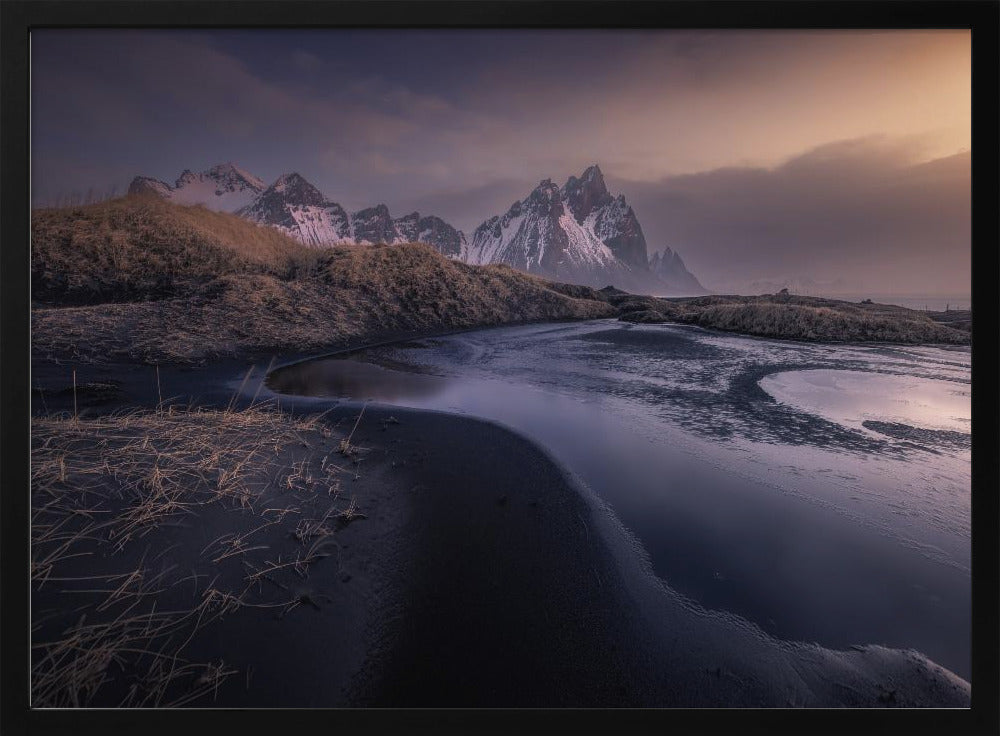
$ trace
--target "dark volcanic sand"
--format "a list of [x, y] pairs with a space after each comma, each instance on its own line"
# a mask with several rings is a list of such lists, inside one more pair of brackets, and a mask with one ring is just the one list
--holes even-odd
[[388, 612], [392, 624], [355, 690], [359, 704], [382, 706], [581, 706], [638, 705], [640, 683], [633, 681], [636, 651], [620, 640], [623, 623], [630, 618], [619, 595], [613, 565], [587, 520], [590, 513], [553, 463], [528, 442], [493, 425], [443, 415], [406, 413], [403, 420], [412, 428], [394, 449], [413, 452], [399, 476], [405, 478], [411, 513], [402, 543], [412, 554], [403, 555], [397, 573], [402, 597]]
[[[663, 589], [632, 549], [609, 542], [617, 532], [609, 515], [592, 505], [563, 471], [532, 443], [494, 424], [449, 415], [368, 406], [353, 441], [368, 449], [347, 489], [367, 517], [336, 533], [341, 553], [313, 564], [301, 588], [317, 605], [304, 605], [279, 618], [272, 610], [244, 608], [203, 630], [186, 650], [189, 659], [221, 657], [239, 671], [216, 694], [193, 705], [250, 707], [339, 706], [610, 706], [969, 705], [969, 686], [917, 655], [873, 647], [843, 652], [777, 642], [746, 623], [693, 608]], [[197, 370], [160, 369], [162, 395], [225, 405], [247, 368], [235, 362]], [[122, 385], [117, 397], [92, 410], [157, 403], [155, 373], [149, 366], [110, 366], [79, 370], [78, 384], [113, 379]], [[282, 398], [282, 407], [300, 411], [331, 410], [327, 421], [349, 431], [360, 406]], [[68, 386], [68, 366], [35, 365], [32, 385], [59, 390]], [[71, 410], [73, 396], [46, 391], [48, 410]], [[245, 387], [246, 399], [255, 392], [260, 370]], [[400, 423], [382, 423], [393, 415]]]
[[[452, 416], [368, 406], [352, 441], [365, 449], [355, 480], [345, 480], [345, 494], [353, 495], [366, 518], [338, 531], [339, 554], [315, 564], [299, 588], [319, 605], [304, 605], [281, 617], [272, 610], [243, 609], [199, 633], [184, 652], [189, 661], [223, 659], [241, 672], [222, 686], [217, 696], [194, 703], [202, 706], [485, 705], [637, 705], [615, 644], [599, 634], [614, 628], [613, 571], [597, 537], [586, 527], [589, 511], [559, 469], [532, 443], [495, 425]], [[155, 370], [147, 366], [113, 366], [108, 369], [77, 368], [78, 406], [85, 416], [119, 407], [156, 403]], [[224, 380], [242, 380], [243, 371], [231, 365], [203, 371], [160, 369], [160, 391], [183, 404], [195, 396], [202, 404], [227, 403], [233, 389]], [[71, 367], [35, 366], [36, 409], [43, 394], [49, 411], [72, 411], [72, 393], [63, 376]], [[349, 429], [358, 413], [358, 405], [332, 408], [326, 419], [340, 431]], [[35, 598], [40, 610], [60, 603], [51, 585]], [[83, 389], [110, 381], [119, 388], [112, 397]], [[281, 534], [267, 533], [254, 540], [280, 550]], [[205, 541], [219, 535], [212, 519], [203, 519]], [[336, 402], [311, 402], [307, 410], [325, 410]], [[256, 373], [243, 393], [256, 391]]]

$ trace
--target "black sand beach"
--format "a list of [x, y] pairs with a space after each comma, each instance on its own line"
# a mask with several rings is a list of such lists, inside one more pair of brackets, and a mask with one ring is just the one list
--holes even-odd
[[[336, 529], [325, 552], [300, 575], [284, 569], [275, 586], [260, 585], [246, 601], [197, 631], [183, 651], [190, 662], [222, 661], [228, 674], [188, 705], [211, 707], [368, 707], [837, 706], [968, 706], [969, 685], [916, 653], [867, 647], [841, 652], [777, 641], [740, 619], [702, 610], [677, 596], [656, 579], [611, 516], [537, 446], [498, 425], [456, 416], [368, 405], [358, 422], [361, 405], [280, 397], [280, 409], [304, 416], [328, 410], [322, 421], [333, 435], [284, 452], [281, 463], [319, 462], [357, 422], [350, 443], [361, 448], [340, 476], [342, 500], [352, 498], [361, 517]], [[151, 366], [87, 366], [77, 373], [79, 405], [83, 387], [113, 375], [119, 383], [110, 401], [94, 388], [82, 417], [121, 406], [155, 406], [160, 396], [224, 409], [243, 380], [242, 397], [233, 407], [249, 404], [263, 375], [259, 367], [245, 382], [246, 365], [234, 362], [203, 369], [161, 368], [158, 388]], [[49, 412], [73, 410], [66, 365], [36, 364], [32, 381]], [[289, 522], [264, 529], [253, 541], [268, 559], [296, 549]], [[227, 514], [206, 514], [195, 519], [199, 538], [210, 541], [230, 528]], [[49, 585], [33, 595], [36, 614], [65, 606], [65, 596]], [[115, 704], [127, 691], [127, 682], [111, 683], [93, 704]], [[169, 559], [174, 532], [167, 528], [146, 539]], [[215, 588], [238, 587], [244, 572], [218, 568]], [[55, 631], [51, 622], [35, 636], [41, 642]], [[91, 559], [86, 572], [98, 574]]]

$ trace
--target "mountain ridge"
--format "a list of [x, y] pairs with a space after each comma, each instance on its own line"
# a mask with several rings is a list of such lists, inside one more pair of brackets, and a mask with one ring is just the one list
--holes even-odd
[[172, 185], [153, 177], [135, 176], [127, 192], [136, 195], [152, 194], [182, 204], [201, 204], [213, 210], [230, 212], [256, 223], [273, 227], [308, 246], [319, 247], [353, 244], [399, 244], [416, 240], [427, 243], [446, 256], [456, 257], [460, 252], [466, 236], [441, 218], [433, 215], [421, 216], [417, 211], [393, 220], [384, 203], [349, 213], [338, 203], [330, 199], [297, 172], [284, 173], [269, 185], [230, 161], [197, 174], [186, 168]]
[[644, 233], [635, 212], [621, 193], [615, 196], [608, 192], [600, 166], [594, 163], [579, 176], [570, 176], [561, 188], [550, 179], [543, 179], [526, 198], [517, 201], [503, 214], [490, 217], [477, 227], [460, 258], [472, 264], [504, 263], [514, 268], [545, 277], [598, 287], [610, 284], [631, 290], [668, 293], [678, 289], [688, 294], [702, 294], [706, 291], [678, 258], [670, 262], [665, 271], [658, 256], [651, 265]]
[[258, 224], [270, 226], [308, 246], [367, 245], [425, 242], [449, 258], [475, 265], [499, 263], [543, 277], [595, 287], [613, 284], [630, 290], [651, 293], [703, 294], [707, 292], [675, 253], [666, 247], [664, 255], [650, 254], [640, 222], [623, 194], [611, 195], [598, 164], [589, 165], [580, 176], [570, 176], [561, 187], [546, 177], [524, 198], [513, 203], [505, 213], [488, 218], [477, 227], [470, 238], [440, 217], [413, 212], [394, 219], [384, 202], [350, 213], [295, 171], [283, 174], [269, 185], [230, 161], [197, 174], [186, 169], [172, 185], [153, 177], [138, 176], [130, 183], [129, 194], [152, 194], [184, 204], [202, 204], [214, 210], [231, 212]]

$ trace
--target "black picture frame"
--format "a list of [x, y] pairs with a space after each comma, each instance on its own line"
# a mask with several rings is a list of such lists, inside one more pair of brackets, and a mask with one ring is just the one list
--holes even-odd
[[[950, 734], [1000, 733], [1000, 612], [998, 468], [998, 315], [998, 158], [998, 39], [1000, 4], [994, 0], [917, 1], [765, 0], [668, 1], [534, 0], [346, 0], [342, 2], [249, 0], [64, 1], [3, 1], [2, 6], [2, 141], [0, 271], [3, 281], [0, 293], [0, 407], [2, 411], [0, 468], [0, 560], [2, 572], [0, 655], [1, 730], [5, 734], [142, 733], [148, 734], [274, 732], [290, 729], [352, 733], [372, 729], [386, 732], [481, 733], [649, 733], [730, 730], [743, 733], [867, 733], [929, 729]], [[973, 706], [967, 710], [565, 710], [274, 710], [38, 711], [28, 710], [28, 556], [29, 396], [29, 98], [30, 88], [29, 33], [35, 28], [302, 27], [457, 28], [472, 27], [675, 28], [970, 28], [973, 42], [973, 303], [977, 314], [973, 332]]]

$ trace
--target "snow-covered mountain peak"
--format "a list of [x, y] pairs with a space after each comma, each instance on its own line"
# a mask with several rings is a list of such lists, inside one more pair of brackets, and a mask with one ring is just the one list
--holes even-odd
[[[546, 178], [524, 199], [514, 203], [504, 215], [490, 217], [474, 231], [471, 243], [463, 249], [462, 258], [472, 264], [505, 263], [519, 269], [556, 279], [599, 286], [612, 283], [627, 289], [666, 291], [666, 285], [650, 272], [645, 238], [635, 213], [623, 195], [611, 195], [599, 165], [594, 164], [586, 168], [579, 177], [571, 175], [561, 188]], [[678, 260], [665, 270], [676, 283], [683, 265]], [[696, 281], [683, 285], [692, 289], [700, 288]], [[654, 265], [661, 267], [658, 257]]]
[[[193, 202], [208, 204], [203, 198], [209, 197], [212, 192], [217, 196], [242, 192], [251, 192], [255, 195], [264, 189], [264, 182], [231, 162], [218, 164], [198, 174], [186, 168], [176, 181], [172, 189], [177, 193], [190, 189], [181, 199]], [[178, 198], [176, 194], [173, 198]]]
[[537, 209], [541, 211], [548, 212], [557, 207], [561, 212], [561, 200], [559, 187], [553, 183], [551, 179], [545, 179], [533, 190], [529, 196], [522, 204], [527, 206], [531, 209]]
[[444, 255], [451, 257], [459, 257], [467, 245], [465, 235], [437, 216], [422, 216], [416, 211], [392, 221], [400, 242], [423, 242], [433, 246]]
[[586, 169], [580, 177], [570, 176], [564, 188], [577, 187], [581, 187], [589, 189], [597, 193], [606, 194], [607, 190], [602, 171], [597, 164], [593, 164]]
[[524, 198], [513, 203], [505, 214], [492, 216], [475, 229], [470, 239], [440, 218], [415, 211], [393, 220], [387, 205], [383, 203], [350, 213], [329, 198], [297, 172], [282, 173], [270, 186], [232, 162], [225, 162], [198, 174], [186, 169], [173, 186], [151, 177], [135, 177], [129, 193], [154, 194], [184, 204], [203, 204], [216, 210], [227, 210], [256, 223], [274, 227], [305, 244], [318, 247], [416, 242], [428, 243], [444, 255], [474, 264], [503, 263], [558, 280], [602, 286], [611, 283], [630, 290], [696, 291], [702, 288], [670, 249], [648, 261], [645, 236], [634, 212], [622, 194], [611, 195], [597, 163], [586, 168], [579, 177], [571, 175], [561, 188], [549, 178], [544, 179]]
[[577, 222], [582, 224], [594, 210], [607, 205], [614, 200], [608, 191], [600, 168], [596, 164], [587, 168], [579, 178], [571, 175], [562, 189], [562, 195]]
[[356, 241], [362, 243], [393, 243], [399, 239], [399, 234], [391, 217], [387, 205], [379, 204], [356, 212], [351, 216], [352, 226], [352, 233]]
[[196, 173], [189, 169], [185, 169], [172, 185], [153, 178], [137, 176], [128, 188], [131, 193], [153, 193], [181, 204], [191, 205], [200, 204], [214, 210], [233, 211], [246, 205], [263, 190], [264, 186], [261, 180], [231, 163], [217, 165], [201, 173]]
[[328, 199], [298, 173], [289, 173], [281, 176], [250, 205], [237, 213], [255, 222], [272, 226], [308, 245], [322, 247], [343, 244], [371, 245], [410, 242], [423, 242], [433, 246], [447, 256], [457, 256], [465, 244], [465, 236], [438, 217], [422, 217], [416, 211], [394, 221], [386, 204], [382, 203], [349, 214], [339, 204]]
[[260, 196], [280, 197], [285, 203], [295, 205], [305, 205], [322, 206], [328, 202], [327, 198], [313, 185], [296, 172], [281, 174]]
[[265, 182], [232, 162], [226, 162], [212, 167], [206, 171], [205, 175], [217, 181], [225, 191], [237, 191], [245, 189], [249, 189], [259, 192], [265, 188]]
[[606, 279], [609, 270], [616, 273], [630, 268], [619, 261], [612, 249], [597, 233], [594, 224], [585, 217], [595, 201], [609, 199], [600, 171], [596, 166], [588, 169], [582, 179], [572, 177], [562, 189], [550, 179], [543, 179], [525, 199], [514, 203], [505, 215], [489, 218], [474, 232], [472, 244], [465, 251], [464, 258], [471, 263], [506, 263], [516, 268], [567, 280], [600, 281]]
[[299, 173], [295, 172], [281, 174], [270, 186], [276, 191], [283, 192], [287, 188], [304, 182], [308, 183]]

